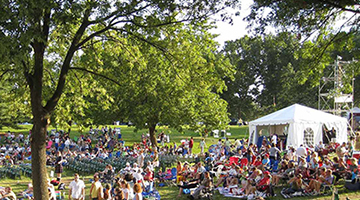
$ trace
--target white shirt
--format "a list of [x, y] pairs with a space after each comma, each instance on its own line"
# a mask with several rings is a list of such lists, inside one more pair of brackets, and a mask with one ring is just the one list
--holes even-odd
[[272, 143], [276, 145], [277, 143], [277, 136], [275, 135], [273, 135], [271, 139]]
[[133, 176], [136, 180], [137, 181], [141, 180], [142, 181], [143, 181], [143, 177], [141, 173], [134, 173]]
[[199, 173], [203, 173], [207, 171], [206, 170], [204, 166], [201, 166], [201, 167], [197, 169], [198, 174]]
[[71, 189], [71, 197], [74, 199], [80, 199], [78, 198], [82, 197], [82, 189], [85, 188], [85, 184], [84, 183], [82, 180], [78, 180], [77, 183], [74, 179], [69, 185], [69, 189]]
[[137, 194], [139, 200], [143, 200], [143, 198], [142, 193], [138, 193], [136, 194], [135, 194], [133, 199], [136, 200], [137, 200], [136, 197]]
[[296, 154], [298, 157], [305, 156], [307, 155], [306, 149], [303, 147], [299, 147], [298, 149], [297, 147]]
[[237, 171], [233, 168], [231, 168], [228, 172], [230, 175], [235, 176], [237, 173]]
[[140, 168], [138, 167], [133, 167], [133, 169], [132, 169], [134, 173], [137, 173], [138, 172]]
[[241, 144], [240, 140], [237, 140], [235, 143], [235, 145], [238, 149], [241, 145]]
[[124, 195], [125, 197], [127, 193], [128, 195], [128, 199], [130, 200], [134, 198], [133, 188], [132, 190], [132, 188], [128, 189], [126, 188], [121, 189], [123, 190]]
[[124, 171], [128, 171], [128, 172], [132, 171], [132, 167], [128, 166], [124, 168]]

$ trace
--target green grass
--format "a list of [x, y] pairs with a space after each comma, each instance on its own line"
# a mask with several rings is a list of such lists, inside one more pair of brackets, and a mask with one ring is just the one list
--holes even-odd
[[[171, 142], [175, 142], [180, 145], [180, 140], [187, 138], [194, 137], [194, 144], [193, 153], [200, 153], [199, 142], [202, 138], [199, 134], [192, 131], [187, 130], [183, 133], [179, 133], [178, 131], [170, 129], [166, 127], [158, 127], [158, 132], [164, 131], [166, 134], [170, 134], [170, 138]], [[115, 126], [111, 125], [111, 127], [120, 127], [122, 134], [123, 138], [126, 142], [126, 145], [131, 146], [135, 141], [136, 143], [140, 142], [142, 133], [146, 133], [148, 130], [140, 130], [135, 133], [134, 131], [134, 127], [120, 126]], [[0, 186], [4, 187], [9, 185], [13, 187], [13, 190], [17, 193], [26, 189], [28, 183], [31, 182], [31, 179], [24, 176], [23, 175], [21, 180], [6, 179], [0, 180]], [[177, 187], [172, 186], [166, 187], [157, 187], [161, 195], [163, 200], [177, 199], [178, 200], [187, 200], [186, 194], [179, 198], [177, 196], [179, 191]], [[232, 141], [236, 138], [240, 139], [248, 136], [248, 126], [230, 126], [228, 132], [233, 133], [229, 137]], [[341, 199], [348, 197], [353, 200], [356, 199], [360, 199], [360, 192], [352, 192], [348, 191], [340, 185], [338, 185]], [[16, 133], [22, 133], [27, 134], [31, 128], [31, 125], [21, 125], [18, 129], [14, 129], [3, 127], [0, 132], [6, 132], [9, 130]], [[68, 184], [73, 178], [72, 176], [73, 172], [69, 170], [65, 170], [63, 174], [63, 181]], [[91, 175], [81, 177], [86, 184], [86, 188], [87, 200], [90, 188], [90, 181]], [[82, 134], [77, 127], [73, 126], [70, 135], [71, 138], [78, 137]], [[307, 197], [291, 198], [295, 200], [314, 199], [326, 199], [330, 200], [332, 198], [329, 196], [323, 197]], [[206, 138], [206, 143], [208, 147], [212, 144], [214, 144], [219, 140], [210, 136]], [[221, 195], [216, 192], [214, 198], [215, 199], [237, 199], [235, 198], [227, 198]], [[280, 189], [276, 189], [277, 196], [270, 199], [283, 199], [279, 193]], [[55, 169], [49, 168], [48, 172]], [[49, 130], [53, 129], [53, 127], [49, 127]], [[89, 132], [87, 129], [85, 133]], [[68, 190], [65, 191], [67, 194]]]

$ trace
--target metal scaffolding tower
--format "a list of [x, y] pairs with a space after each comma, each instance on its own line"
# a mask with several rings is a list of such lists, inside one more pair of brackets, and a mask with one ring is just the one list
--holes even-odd
[[[342, 57], [338, 56], [334, 63], [333, 67], [334, 67], [332, 72], [328, 77], [323, 77], [320, 81], [318, 95], [318, 109], [327, 112], [337, 115], [342, 116], [346, 113], [350, 113], [353, 109], [354, 85], [354, 72], [352, 69], [352, 75], [348, 78], [349, 74], [345, 72], [348, 71], [351, 63], [355, 62], [355, 60], [351, 61], [341, 61]], [[351, 84], [351, 91], [345, 89], [345, 86]], [[329, 88], [329, 84], [334, 84]], [[351, 113], [351, 118], [353, 118], [353, 113]], [[352, 123], [353, 119], [350, 120]]]

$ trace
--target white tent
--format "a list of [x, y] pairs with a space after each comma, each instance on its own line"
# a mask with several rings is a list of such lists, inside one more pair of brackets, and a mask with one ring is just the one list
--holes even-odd
[[360, 113], [360, 108], [358, 107], [354, 107], [354, 108], [350, 110], [350, 113]]
[[335, 141], [339, 143], [347, 142], [347, 120], [344, 118], [330, 114], [311, 108], [297, 104], [285, 108], [260, 118], [250, 122], [249, 125], [249, 134], [250, 132], [249, 141], [256, 144], [260, 131], [265, 130], [271, 133], [275, 133], [279, 135], [287, 134], [287, 142], [286, 147], [291, 146], [298, 147], [302, 144], [307, 145], [315, 145], [322, 141], [322, 128], [324, 124], [329, 129], [334, 128], [336, 131], [336, 137]]

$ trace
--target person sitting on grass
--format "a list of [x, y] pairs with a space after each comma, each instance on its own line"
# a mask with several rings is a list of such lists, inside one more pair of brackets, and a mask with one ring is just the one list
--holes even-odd
[[357, 165], [358, 162], [356, 158], [349, 158], [348, 160], [347, 171], [347, 175], [348, 179], [351, 179], [352, 175], [352, 173], [354, 170], [355, 169], [359, 168], [358, 167], [358, 163]]
[[33, 186], [30, 182], [28, 185], [28, 186], [29, 187], [18, 195], [22, 196], [27, 199], [33, 199]]
[[299, 174], [289, 180], [288, 183], [289, 185], [290, 183], [290, 188], [284, 189], [284, 194], [289, 195], [289, 194], [293, 194], [293, 193], [302, 191], [302, 187], [304, 183], [303, 179], [302, 178], [302, 174]]
[[7, 187], [6, 186], [5, 191], [1, 192], [1, 200], [16, 200], [16, 196], [14, 192], [13, 192], [11, 187]]
[[354, 168], [351, 176], [351, 182], [354, 183], [357, 181], [358, 177], [358, 168]]
[[[178, 197], [181, 197], [182, 192], [183, 194], [183, 189], [190, 189], [198, 187], [199, 184], [201, 180], [199, 179], [193, 179], [195, 180], [191, 180], [188, 182], [182, 182], [182, 181], [177, 185], [179, 188], [179, 192]], [[210, 177], [210, 173], [208, 172], [204, 172], [207, 173], [209, 174]]]
[[320, 176], [316, 176], [318, 177], [316, 179], [312, 179], [307, 187], [307, 191], [309, 192], [313, 190], [313, 194], [316, 195], [320, 194], [320, 190], [322, 185], [329, 185], [333, 184], [334, 178], [334, 177], [332, 174], [332, 170], [328, 170], [324, 168], [321, 168], [320, 171]]
[[212, 182], [209, 171], [204, 173], [204, 178], [200, 183], [200, 184], [190, 196], [190, 199], [199, 199], [199, 197], [201, 190], [206, 188], [211, 189], [212, 187]]
[[280, 169], [276, 172], [275, 171], [272, 175], [272, 182], [274, 185], [278, 185], [281, 178], [283, 178], [287, 175], [289, 174], [289, 170], [288, 170], [290, 167], [289, 163], [285, 160], [284, 159], [281, 163]]
[[261, 192], [265, 192], [268, 188], [270, 184], [271, 178], [270, 172], [269, 171], [265, 171], [264, 173], [264, 177], [259, 181], [254, 185], [256, 186], [248, 187], [246, 191], [247, 196], [248, 194], [252, 194], [255, 193], [256, 190]]

